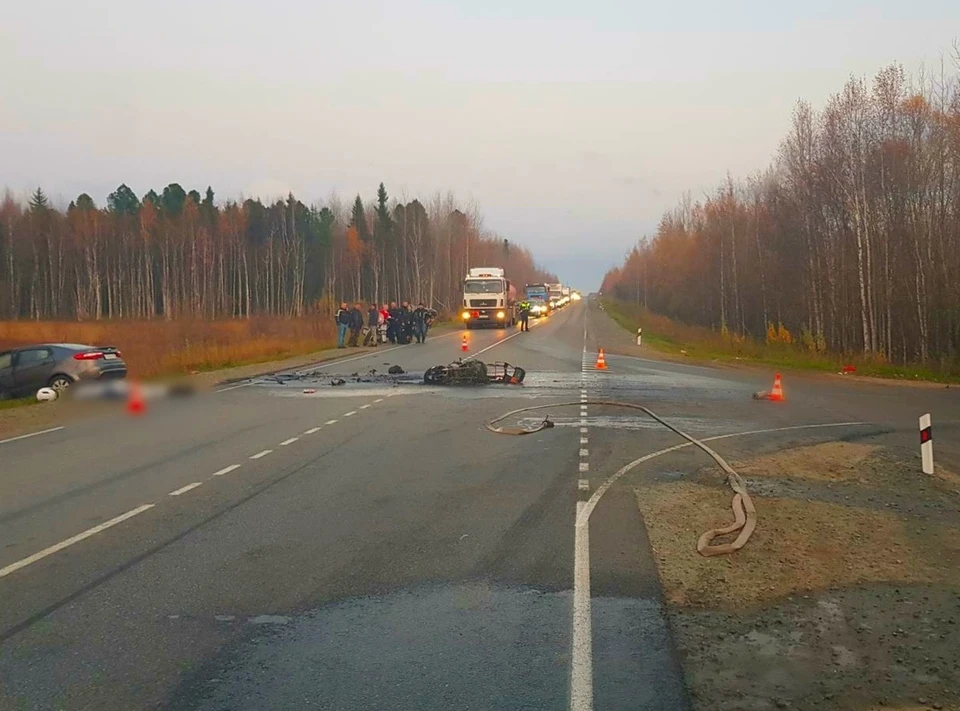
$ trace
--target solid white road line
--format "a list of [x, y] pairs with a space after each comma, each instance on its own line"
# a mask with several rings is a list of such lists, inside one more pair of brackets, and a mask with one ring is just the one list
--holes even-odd
[[287, 446], [294, 443], [298, 441], [299, 437], [292, 437], [279, 443], [279, 446]]
[[577, 505], [577, 514], [575, 526], [575, 548], [572, 645], [570, 711], [593, 711], [592, 634], [590, 583], [589, 536], [589, 521], [585, 518], [581, 524], [581, 515], [586, 503], [579, 501]]
[[247, 383], [243, 383], [219, 389], [212, 391], [216, 394], [222, 393], [241, 388], [250, 386], [252, 384], [248, 382]]
[[201, 486], [203, 484], [200, 482], [194, 482], [169, 493], [169, 496], [179, 496], [191, 490]]
[[354, 415], [357, 414], [357, 411], [350, 411], [346, 413], [341, 417], [349, 417]]
[[72, 537], [58, 543], [28, 557], [0, 569], [0, 579], [16, 571], [94, 535], [131, 518], [155, 506], [153, 503], [143, 505], [98, 525]]
[[317, 432], [322, 428], [320, 427], [314, 427], [305, 431], [303, 434], [307, 435], [312, 434]]
[[3, 444], [30, 438], [41, 435], [58, 431], [63, 430], [64, 426], [59, 426], [53, 428], [13, 437], [4, 440], [0, 440], [0, 444]]
[[478, 356], [510, 340], [523, 333], [522, 331], [516, 331], [516, 332], [498, 341], [491, 345], [480, 350], [475, 352], [473, 356]]
[[252, 461], [253, 460], [259, 459], [267, 455], [273, 451], [272, 449], [267, 449], [249, 457]]
[[225, 475], [241, 467], [239, 464], [232, 464], [218, 471], [213, 473], [212, 476], [216, 477]]
[[329, 420], [324, 423], [326, 425], [331, 425], [336, 423], [339, 421], [336, 419], [331, 419], [333, 420]]

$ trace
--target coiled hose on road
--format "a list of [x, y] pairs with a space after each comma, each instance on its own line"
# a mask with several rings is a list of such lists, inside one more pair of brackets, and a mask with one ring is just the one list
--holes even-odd
[[[553, 408], [586, 405], [617, 407], [638, 410], [642, 412], [708, 454], [727, 475], [727, 482], [734, 493], [732, 507], [735, 520], [730, 526], [712, 529], [702, 534], [697, 543], [697, 551], [704, 556], [711, 556], [729, 554], [738, 550], [746, 544], [756, 527], [757, 515], [744, 481], [722, 457], [707, 445], [671, 424], [646, 407], [628, 402], [608, 400], [593, 400], [585, 402], [575, 401], [525, 407], [508, 412], [486, 423], [486, 429], [497, 434], [520, 435], [533, 434], [554, 426], [547, 418], [534, 429], [497, 427], [497, 423], [522, 413]], [[710, 544], [716, 537], [731, 534], [739, 531], [737, 538], [732, 542], [711, 546]]]

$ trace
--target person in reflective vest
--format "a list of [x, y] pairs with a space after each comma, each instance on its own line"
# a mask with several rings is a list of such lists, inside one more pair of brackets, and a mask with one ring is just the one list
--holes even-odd
[[520, 321], [521, 331], [525, 332], [529, 331], [529, 316], [531, 309], [531, 304], [525, 300], [519, 304], [520, 316]]

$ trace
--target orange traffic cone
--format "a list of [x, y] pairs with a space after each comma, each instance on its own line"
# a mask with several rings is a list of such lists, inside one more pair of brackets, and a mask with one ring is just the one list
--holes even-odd
[[463, 352], [467, 352], [468, 350], [468, 341], [466, 333], [464, 333], [462, 337], [461, 347], [461, 351]]
[[139, 415], [145, 412], [146, 408], [145, 402], [139, 384], [134, 382], [135, 383], [131, 383], [128, 397], [127, 408], [128, 413], [135, 415]]
[[598, 356], [596, 364], [596, 369], [601, 370], [607, 369], [607, 365], [606, 365], [604, 353], [602, 348], [598, 351]]
[[770, 394], [769, 399], [773, 401], [782, 401], [785, 399], [782, 387], [781, 375], [777, 372], [772, 390]]

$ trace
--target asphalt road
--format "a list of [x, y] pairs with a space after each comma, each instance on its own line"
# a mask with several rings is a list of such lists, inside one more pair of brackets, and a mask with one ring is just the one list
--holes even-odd
[[[915, 446], [916, 416], [934, 408], [939, 432], [952, 433], [960, 420], [950, 392], [847, 384], [813, 378], [798, 381], [783, 404], [753, 402], [749, 394], [765, 386], [765, 374], [610, 355], [606, 373], [592, 369], [598, 344], [628, 337], [600, 312], [584, 304], [568, 307], [527, 333], [470, 331], [470, 355], [520, 364], [529, 371], [525, 386], [452, 389], [368, 381], [335, 387], [321, 377], [283, 383], [260, 378], [182, 403], [158, 404], [146, 416], [101, 418], [0, 447], [0, 709], [688, 709], [690, 705], [664, 618], [654, 563], [626, 474], [597, 500], [587, 526], [576, 532], [577, 510], [612, 473], [633, 459], [678, 443], [676, 436], [632, 413], [589, 404], [550, 408], [556, 427], [523, 438], [491, 434], [482, 425], [503, 412], [534, 405], [614, 399], [642, 402], [696, 436], [778, 430], [726, 440], [724, 453], [805, 441], [880, 435], [907, 451]], [[393, 349], [383, 348], [320, 366], [322, 373], [347, 376], [396, 363], [413, 374], [460, 357], [460, 332]], [[650, 462], [664, 471], [705, 463], [685, 450]], [[957, 456], [948, 442], [937, 452], [949, 462]], [[540, 410], [523, 417], [528, 426], [543, 418]], [[832, 426], [815, 430], [784, 429], [813, 424]]]

